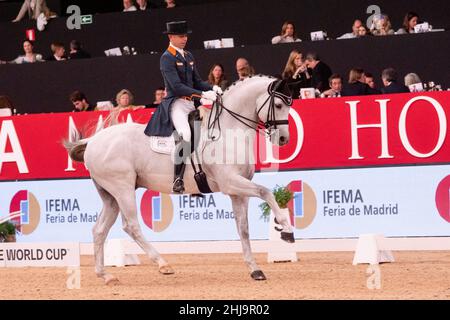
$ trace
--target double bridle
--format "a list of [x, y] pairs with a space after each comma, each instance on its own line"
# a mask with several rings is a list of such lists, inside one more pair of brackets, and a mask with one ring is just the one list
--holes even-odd
[[[253, 129], [258, 132], [261, 128], [267, 136], [272, 136], [272, 130], [276, 130], [277, 126], [289, 124], [288, 120], [276, 120], [275, 113], [275, 98], [281, 99], [286, 105], [291, 106], [293, 101], [292, 97], [277, 91], [283, 82], [283, 80], [277, 80], [270, 84], [267, 89], [269, 96], [258, 109], [257, 112], [258, 117], [262, 109], [269, 103], [267, 120], [265, 122], [252, 120], [231, 110], [223, 105], [222, 97], [219, 94], [216, 101], [213, 105], [213, 110], [211, 110], [208, 121], [208, 138], [214, 141], [218, 139], [221, 134], [221, 130], [219, 118], [224, 109], [235, 119], [251, 129]], [[212, 136], [212, 133], [216, 127], [219, 131], [219, 137]], [[215, 116], [212, 115], [214, 109], [216, 109]]]

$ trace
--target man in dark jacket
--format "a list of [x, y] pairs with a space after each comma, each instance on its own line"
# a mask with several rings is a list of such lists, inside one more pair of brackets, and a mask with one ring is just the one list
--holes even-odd
[[184, 49], [186, 45], [188, 38], [187, 34], [192, 32], [188, 28], [186, 21], [167, 22], [167, 32], [170, 42], [168, 49], [162, 55], [160, 61], [160, 67], [166, 88], [167, 94], [153, 115], [145, 130], [145, 134], [149, 136], [170, 136], [175, 129], [178, 135], [176, 143], [173, 192], [178, 193], [184, 193], [184, 185], [183, 178], [186, 160], [190, 152], [191, 131], [188, 122], [188, 114], [196, 109], [193, 100], [203, 98], [212, 101], [216, 101], [216, 93], [222, 94], [222, 90], [217, 86], [212, 87], [211, 85], [201, 79], [197, 70], [194, 58], [192, 54]]
[[69, 59], [82, 59], [91, 58], [91, 55], [82, 49], [81, 43], [80, 42], [76, 40], [72, 40], [70, 43], [70, 52]]
[[329, 83], [329, 79], [332, 74], [331, 68], [326, 64], [320, 60], [319, 56], [315, 53], [309, 53], [306, 57], [306, 63], [308, 68], [312, 69], [311, 78], [311, 83], [313, 87], [321, 92], [323, 92], [330, 89]]
[[409, 93], [410, 91], [405, 85], [397, 83], [397, 77], [398, 79], [397, 73], [393, 68], [389, 68], [382, 71], [382, 80], [385, 87], [381, 89], [382, 93], [384, 94], [405, 93]]

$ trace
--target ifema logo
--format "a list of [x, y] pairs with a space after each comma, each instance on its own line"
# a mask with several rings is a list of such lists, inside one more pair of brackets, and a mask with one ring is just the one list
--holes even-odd
[[288, 207], [290, 215], [291, 223], [296, 229], [304, 229], [308, 227], [313, 221], [316, 215], [317, 209], [317, 202], [315, 194], [312, 188], [306, 183], [300, 180], [296, 180], [289, 183], [287, 187], [294, 195], [293, 199], [288, 203]]
[[21, 233], [25, 235], [31, 234], [37, 227], [40, 221], [40, 207], [38, 201], [34, 195], [34, 194], [26, 190], [19, 190], [13, 197], [10, 204], [10, 210], [9, 217], [12, 222], [17, 225], [17, 230]]
[[436, 191], [436, 195], [435, 199], [437, 208], [439, 213], [443, 219], [450, 223], [450, 175], [449, 175], [443, 179], [439, 184]]
[[144, 223], [151, 229], [156, 232], [161, 232], [165, 230], [171, 223], [173, 219], [173, 206], [172, 201], [169, 195], [147, 190], [144, 194], [141, 201], [141, 213]]

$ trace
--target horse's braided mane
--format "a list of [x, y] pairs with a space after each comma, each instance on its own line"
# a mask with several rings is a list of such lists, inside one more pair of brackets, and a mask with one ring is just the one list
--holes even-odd
[[260, 74], [256, 74], [258, 75], [253, 75], [248, 77], [244, 79], [241, 79], [237, 80], [230, 85], [224, 92], [224, 93], [231, 90], [232, 89], [241, 83], [243, 83], [250, 79], [258, 77], [263, 78], [276, 79], [275, 77], [268, 75]]

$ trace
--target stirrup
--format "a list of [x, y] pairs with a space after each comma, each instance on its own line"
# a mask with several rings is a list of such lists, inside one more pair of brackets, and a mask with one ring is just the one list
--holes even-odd
[[173, 186], [173, 192], [176, 193], [183, 193], [185, 191], [184, 184], [184, 180], [179, 177], [174, 181]]

